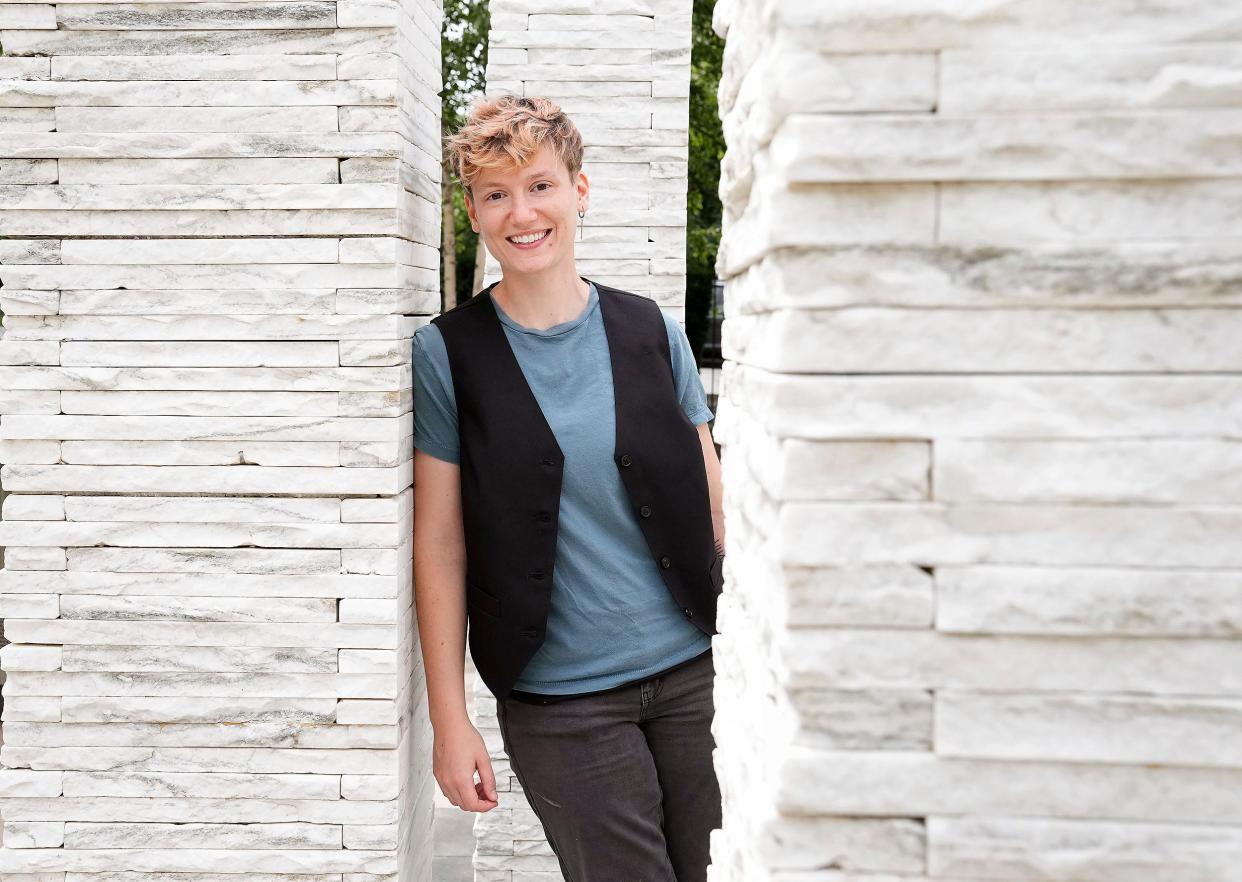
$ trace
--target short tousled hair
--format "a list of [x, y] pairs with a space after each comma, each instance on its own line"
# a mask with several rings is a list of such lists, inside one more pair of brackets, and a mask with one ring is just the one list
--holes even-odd
[[525, 165], [542, 146], [549, 145], [566, 166], [572, 180], [581, 171], [583, 160], [582, 136], [576, 126], [554, 101], [541, 97], [522, 97], [508, 94], [479, 100], [471, 107], [465, 123], [447, 139], [446, 147], [452, 171], [468, 193], [483, 169]]

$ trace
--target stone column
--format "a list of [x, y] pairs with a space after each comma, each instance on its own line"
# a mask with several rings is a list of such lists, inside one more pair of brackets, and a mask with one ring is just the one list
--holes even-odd
[[1231, 880], [1242, 852], [1242, 508], [1242, 310], [1242, 110], [1242, 7], [1164, 2], [782, 2], [720, 0], [715, 23], [728, 42], [720, 100], [729, 150], [725, 163], [726, 378], [718, 430], [724, 449], [729, 553], [718, 652], [718, 766], [725, 792], [725, 825], [713, 843], [713, 882], [902, 880]]
[[1, 875], [25, 882], [424, 882], [431, 875], [429, 730], [411, 600], [411, 333], [437, 308], [439, 7], [437, 0], [319, 0], [295, 4], [25, 4], [0, 7], [5, 87], [0, 144], [0, 304], [7, 316], [0, 346], [0, 450], [5, 488], [0, 613], [6, 618], [4, 746], [0, 755]]
[[[580, 273], [593, 280], [654, 298], [666, 312], [684, 320], [691, 0], [550, 0], [492, 0], [487, 73], [488, 94], [542, 95], [556, 100], [581, 129], [585, 144], [584, 169], [591, 183], [591, 207], [575, 249]], [[510, 771], [496, 723], [494, 699], [481, 681], [476, 680], [474, 717], [490, 748], [498, 783], [500, 806], [476, 818], [475, 882], [560, 882], [562, 875], [539, 822]], [[499, 264], [489, 256], [486, 281], [499, 279]]]

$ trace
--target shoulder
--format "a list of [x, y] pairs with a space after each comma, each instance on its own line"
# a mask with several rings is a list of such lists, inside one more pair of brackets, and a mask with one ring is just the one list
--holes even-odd
[[485, 289], [467, 300], [433, 318], [430, 325], [440, 328], [452, 328], [457, 325], [475, 318], [479, 315], [479, 309], [486, 301], [486, 294], [489, 289]]
[[446, 344], [440, 328], [432, 322], [415, 330], [411, 345], [413, 369], [417, 375], [429, 371], [436, 373], [445, 373], [448, 367], [448, 356]]
[[427, 352], [444, 348], [443, 336], [440, 329], [434, 321], [416, 329], [413, 335], [413, 346], [415, 351]]
[[598, 291], [601, 298], [607, 297], [624, 307], [651, 312], [661, 312], [655, 301], [647, 297], [592, 281]]
[[596, 287], [601, 302], [606, 310], [613, 312], [623, 325], [640, 333], [653, 336], [658, 334], [663, 320], [663, 313], [658, 304], [651, 298], [598, 283], [592, 282]]
[[667, 333], [671, 342], [680, 337], [684, 337], [685, 333], [679, 321], [670, 313], [660, 310], [664, 325]]

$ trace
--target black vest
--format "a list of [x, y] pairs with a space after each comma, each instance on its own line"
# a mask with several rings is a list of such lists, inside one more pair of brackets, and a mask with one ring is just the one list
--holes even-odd
[[[494, 285], [434, 320], [445, 341], [456, 399], [460, 441], [460, 483], [466, 556], [466, 598], [470, 653], [482, 679], [497, 699], [506, 696], [544, 639], [555, 561], [563, 454], [516, 360], [489, 295]], [[596, 283], [611, 359], [616, 419], [614, 461], [639, 524], [669, 592], [691, 622], [708, 635], [714, 634], [721, 573], [715, 550], [705, 467], [697, 430], [683, 413], [676, 393], [665, 324], [658, 305], [649, 299]]]

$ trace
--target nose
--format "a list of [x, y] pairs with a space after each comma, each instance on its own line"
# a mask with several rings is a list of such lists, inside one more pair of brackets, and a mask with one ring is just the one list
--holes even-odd
[[533, 203], [523, 194], [518, 194], [513, 197], [511, 204], [511, 212], [513, 220], [520, 225], [525, 222], [534, 220], [537, 216]]

